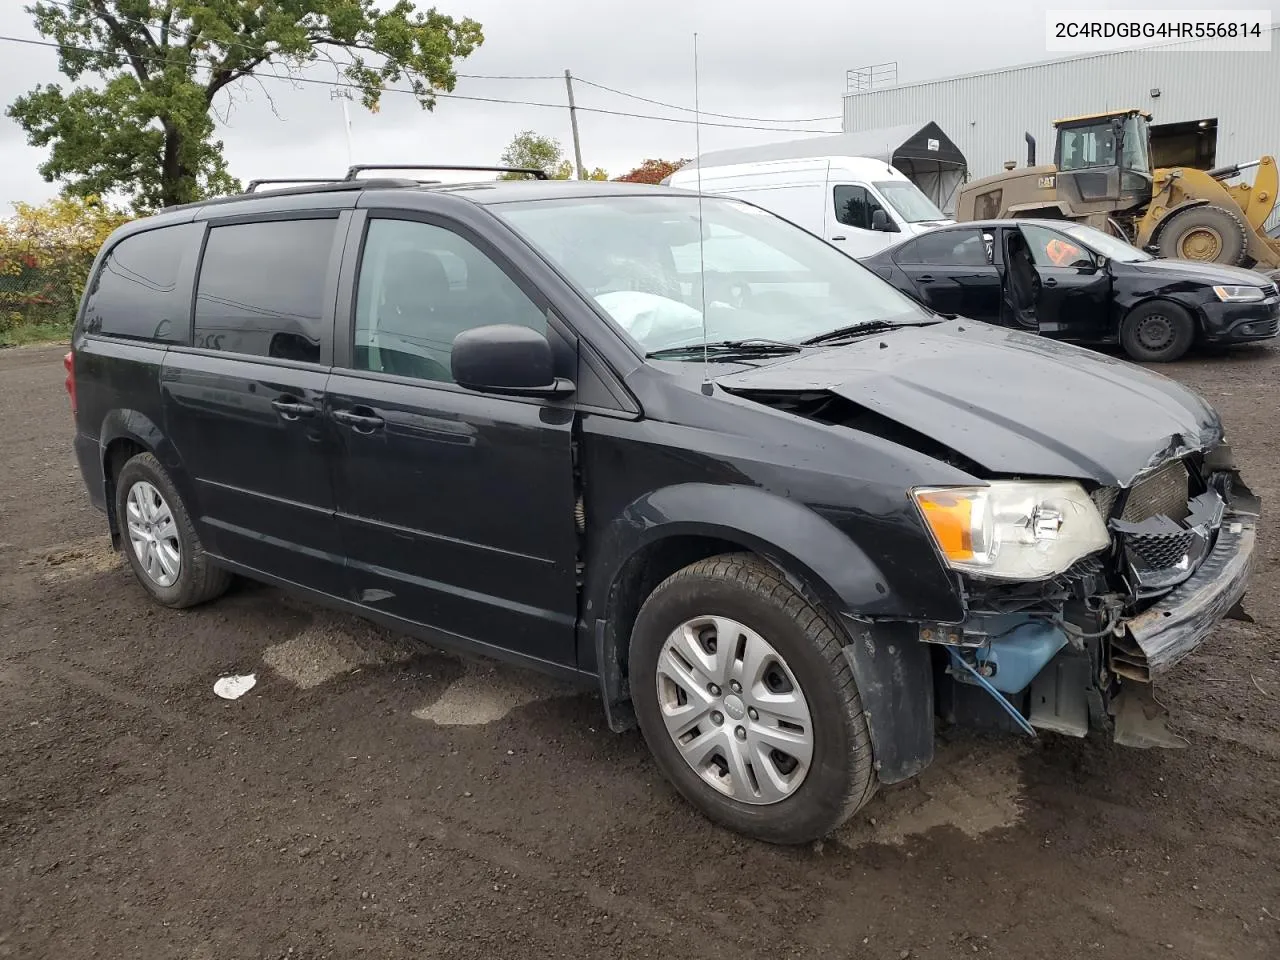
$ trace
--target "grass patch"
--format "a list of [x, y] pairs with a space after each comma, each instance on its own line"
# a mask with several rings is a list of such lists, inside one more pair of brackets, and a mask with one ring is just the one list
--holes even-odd
[[57, 342], [69, 340], [72, 329], [72, 322], [51, 322], [49, 323], [24, 323], [5, 329], [0, 329], [0, 347], [8, 347]]

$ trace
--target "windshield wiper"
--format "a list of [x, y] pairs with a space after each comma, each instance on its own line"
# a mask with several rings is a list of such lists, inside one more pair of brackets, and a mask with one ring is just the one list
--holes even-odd
[[751, 357], [793, 354], [802, 351], [802, 345], [765, 339], [733, 340], [715, 341], [704, 344], [690, 344], [653, 351], [646, 354], [646, 358], [661, 359], [678, 359], [686, 357], [701, 357], [705, 352], [709, 359], [723, 360], [744, 357]]
[[893, 322], [881, 320], [870, 320], [849, 325], [835, 329], [803, 341], [804, 345], [826, 344], [852, 337], [906, 327], [927, 326], [940, 321], [932, 320], [909, 322]]

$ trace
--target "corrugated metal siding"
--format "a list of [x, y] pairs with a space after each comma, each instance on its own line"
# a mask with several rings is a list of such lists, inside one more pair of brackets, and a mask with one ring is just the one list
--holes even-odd
[[[1221, 165], [1280, 154], [1280, 28], [1276, 26], [1270, 52], [1194, 51], [1195, 43], [1078, 57], [844, 96], [843, 127], [846, 132], [934, 120], [965, 154], [973, 179], [1002, 171], [1005, 160], [1025, 164], [1024, 130], [1037, 138], [1037, 162], [1053, 162], [1053, 119], [1128, 107], [1147, 109], [1158, 123], [1218, 118], [1217, 163]], [[1280, 211], [1270, 218], [1272, 227], [1280, 221]], [[1153, 87], [1161, 91], [1159, 98], [1149, 95]]]

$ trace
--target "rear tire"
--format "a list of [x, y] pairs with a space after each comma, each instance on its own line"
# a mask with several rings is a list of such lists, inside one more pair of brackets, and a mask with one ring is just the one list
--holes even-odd
[[1247, 248], [1247, 233], [1245, 224], [1235, 213], [1218, 206], [1197, 206], [1175, 213], [1160, 230], [1158, 248], [1162, 256], [1229, 265], [1238, 265], [1245, 259]]
[[1127, 355], [1133, 360], [1141, 362], [1172, 362], [1182, 357], [1192, 345], [1195, 337], [1195, 323], [1189, 312], [1178, 305], [1167, 301], [1153, 301], [1137, 305], [1123, 320], [1120, 330], [1120, 342]]
[[226, 592], [232, 576], [209, 560], [192, 523], [189, 513], [166, 471], [152, 454], [142, 452], [125, 463], [116, 480], [116, 517], [122, 533], [123, 550], [137, 580], [158, 603], [173, 608], [185, 608], [211, 600]]
[[659, 585], [643, 604], [634, 627], [630, 659], [631, 694], [639, 725], [659, 768], [685, 798], [713, 821], [756, 839], [783, 844], [800, 844], [825, 837], [872, 797], [877, 786], [869, 734], [856, 685], [842, 650], [843, 634], [830, 615], [809, 601], [766, 562], [749, 554], [727, 554], [686, 566]]

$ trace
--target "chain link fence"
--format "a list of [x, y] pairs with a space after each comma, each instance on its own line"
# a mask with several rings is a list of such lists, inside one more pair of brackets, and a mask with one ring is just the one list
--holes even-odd
[[56, 327], [70, 329], [77, 311], [81, 294], [92, 262], [92, 256], [77, 250], [47, 252], [45, 256], [38, 258], [30, 254], [6, 257], [0, 254], [0, 331], [10, 331], [21, 326]]

